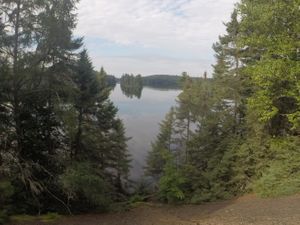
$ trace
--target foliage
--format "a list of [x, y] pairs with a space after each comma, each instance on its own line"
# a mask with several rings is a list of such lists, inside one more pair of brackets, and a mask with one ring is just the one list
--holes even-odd
[[[208, 79], [206, 71], [202, 79], [195, 79], [183, 72], [182, 77], [161, 75], [146, 77], [125, 74], [120, 80], [122, 90], [130, 97], [141, 97], [143, 85], [151, 85], [157, 87], [182, 87], [182, 92], [178, 97], [176, 107], [172, 108], [161, 125], [157, 138], [147, 159], [147, 174], [153, 176], [158, 185], [158, 193], [162, 201], [195, 203], [225, 199], [252, 191], [266, 197], [292, 194], [300, 191], [299, 153], [300, 115], [299, 45], [299, 0], [281, 1], [242, 0], [236, 6], [226, 27], [226, 31], [213, 46], [216, 59], [212, 79]], [[83, 38], [73, 38], [73, 31], [76, 27], [76, 0], [53, 1], [19, 0], [0, 0], [0, 21], [0, 224], [12, 213], [37, 214], [52, 212], [64, 212], [105, 209], [112, 203], [126, 201], [130, 158], [127, 147], [127, 139], [122, 121], [117, 116], [117, 109], [109, 99], [110, 91], [116, 80], [107, 74], [103, 67], [99, 72], [95, 72], [87, 51], [81, 49]], [[57, 214], [49, 214], [44, 219], [53, 219]], [[137, 195], [131, 201], [139, 201], [141, 196]]]
[[134, 194], [136, 195], [131, 196], [128, 201], [129, 208], [130, 207], [136, 207], [138, 206], [146, 200], [145, 197], [139, 194]]
[[[148, 171], [158, 171], [161, 178], [159, 185], [162, 200], [183, 195], [187, 202], [198, 203], [220, 199], [226, 199], [250, 192], [254, 192], [262, 196], [269, 197], [299, 193], [299, 162], [300, 157], [299, 138], [299, 114], [300, 110], [299, 97], [299, 22], [299, 1], [272, 1], [242, 0], [235, 8], [228, 23], [225, 23], [226, 31], [213, 46], [217, 63], [213, 67], [213, 79], [203, 79], [195, 80], [190, 78], [187, 73], [182, 73], [182, 93], [178, 96], [177, 103], [173, 114], [174, 118], [172, 128], [168, 134], [173, 139], [171, 151], [167, 151], [174, 160], [162, 161], [166, 148], [162, 147], [166, 142], [166, 138], [160, 138], [162, 134], [166, 133], [166, 129], [162, 126], [156, 142], [149, 154]], [[179, 184], [175, 182], [175, 176], [185, 181]], [[157, 170], [163, 164], [164, 170]]]
[[[252, 81], [257, 89], [253, 97], [249, 99], [249, 106], [251, 110], [255, 111], [261, 122], [265, 123], [272, 135], [279, 135], [292, 134], [299, 129], [299, 108], [300, 104], [299, 93], [299, 54], [298, 50], [299, 40], [297, 36], [299, 33], [299, 24], [296, 22], [300, 15], [299, 10], [299, 2], [295, 1], [277, 1], [274, 5], [268, 1], [261, 2], [244, 0], [240, 5], [241, 27], [241, 34], [240, 43], [258, 51], [260, 55], [259, 61], [256, 61], [247, 68], [247, 73], [250, 74]], [[252, 28], [255, 24], [255, 29]]]
[[[69, 200], [72, 202], [71, 205], [74, 204], [76, 209], [77, 207], [87, 209], [95, 207], [108, 207], [112, 201], [111, 190], [110, 184], [106, 181], [104, 179], [101, 174], [97, 174], [98, 171], [91, 165], [87, 163], [77, 163], [70, 166], [61, 177], [61, 181], [63, 188], [67, 195]], [[80, 207], [75, 205], [79, 204]]]
[[62, 217], [59, 214], [55, 213], [48, 213], [43, 215], [37, 216], [23, 215], [14, 215], [10, 217], [10, 220], [13, 222], [23, 223], [26, 222], [34, 222], [38, 220], [39, 221], [46, 223], [54, 222]]
[[161, 122], [160, 127], [160, 132], [157, 136], [157, 140], [153, 143], [152, 144], [152, 151], [148, 153], [147, 161], [146, 174], [151, 176], [157, 180], [160, 178], [163, 172], [166, 162], [165, 153], [167, 152], [174, 151], [174, 139], [173, 135], [174, 129], [175, 116], [175, 112], [173, 108], [171, 108], [170, 112], [166, 115], [165, 120]]
[[180, 76], [168, 75], [151, 75], [153, 76], [149, 76], [143, 77], [143, 85], [146, 86], [156, 88], [166, 88], [175, 89], [179, 89], [181, 88], [180, 81]]
[[61, 216], [59, 214], [55, 213], [47, 213], [47, 214], [39, 216], [39, 219], [43, 222], [47, 223], [52, 222], [54, 222], [61, 218]]
[[0, 220], [0, 224], [3, 224], [8, 220], [11, 209], [11, 205], [12, 203], [10, 199], [14, 192], [14, 189], [11, 183], [7, 181], [0, 181]]
[[160, 178], [159, 183], [159, 191], [158, 191], [160, 199], [169, 203], [174, 203], [182, 201], [185, 199], [184, 189], [185, 179], [183, 175], [182, 177], [181, 171], [173, 164], [174, 158], [169, 153], [165, 153], [164, 156], [167, 162], [165, 166], [164, 167], [164, 175]]
[[[0, 17], [0, 180], [4, 177], [13, 188], [13, 192], [10, 198], [11, 202], [0, 199], [2, 214], [9, 209], [12, 213], [31, 214], [40, 214], [50, 212], [67, 212], [84, 210], [84, 205], [88, 205], [91, 209], [100, 205], [105, 206], [110, 201], [117, 201], [126, 194], [123, 187], [126, 182], [129, 169], [129, 155], [127, 151], [125, 132], [122, 121], [117, 118], [117, 110], [109, 99], [110, 89], [108, 82], [109, 78], [103, 68], [99, 72], [95, 72], [86, 50], [81, 49], [83, 38], [74, 38], [73, 31], [76, 27], [77, 16], [75, 11], [78, 0], [52, 1], [38, 1], [0, 0], [0, 14], [5, 16]], [[98, 194], [96, 188], [104, 189], [109, 187], [108, 192]], [[88, 190], [84, 187], [84, 183], [91, 183]], [[59, 178], [63, 178], [64, 182], [59, 182]], [[73, 199], [68, 199], [71, 192]], [[7, 190], [8, 186], [2, 187]]]
[[270, 150], [274, 155], [272, 160], [269, 164], [269, 167], [264, 170], [261, 177], [254, 183], [254, 189], [256, 193], [263, 197], [276, 197], [278, 196], [295, 194], [300, 192], [300, 173], [299, 169], [300, 163], [300, 144], [299, 139], [291, 137], [286, 139], [272, 139], [270, 146]]

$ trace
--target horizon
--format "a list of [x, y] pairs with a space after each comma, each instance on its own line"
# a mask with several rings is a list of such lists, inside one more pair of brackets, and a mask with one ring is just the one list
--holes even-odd
[[[175, 77], [174, 76], [180, 77], [183, 75], [179, 74], [151, 74], [147, 75], [139, 74], [127, 74], [130, 75], [135, 75], [133, 76], [141, 75], [142, 78], [146, 77], [157, 76], [171, 76]], [[106, 74], [109, 76], [114, 76], [114, 77], [119, 79], [124, 75], [128, 73], [125, 73], [120, 76], [117, 76], [113, 74]], [[202, 75], [200, 76], [189, 76], [192, 78], [204, 78], [204, 76]], [[209, 79], [213, 77], [209, 76], [207, 78]]]

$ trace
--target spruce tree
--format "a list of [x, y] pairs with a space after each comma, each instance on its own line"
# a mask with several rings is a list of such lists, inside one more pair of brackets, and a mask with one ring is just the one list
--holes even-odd
[[[75, 1], [26, 1], [14, 0], [12, 1], [0, 1], [1, 24], [6, 27], [1, 29], [1, 51], [1, 61], [5, 62], [1, 69], [5, 70], [0, 79], [4, 81], [1, 90], [2, 121], [5, 126], [0, 135], [2, 143], [6, 143], [3, 148], [5, 157], [10, 155], [8, 164], [11, 176], [16, 192], [14, 196], [16, 208], [33, 212], [46, 210], [50, 207], [62, 203], [61, 197], [57, 192], [57, 175], [62, 172], [62, 164], [61, 160], [62, 154], [66, 149], [64, 144], [65, 137], [62, 133], [62, 123], [55, 111], [58, 105], [53, 103], [62, 97], [62, 84], [69, 80], [68, 65], [71, 61], [71, 53], [80, 46], [80, 40], [72, 41], [72, 31], [75, 26], [75, 16], [73, 12], [75, 5]], [[58, 28], [62, 34], [57, 35]], [[56, 86], [59, 82], [61, 89]]]
[[160, 124], [160, 131], [155, 142], [153, 143], [152, 144], [152, 149], [147, 158], [147, 161], [146, 174], [152, 176], [157, 182], [159, 179], [163, 174], [163, 169], [166, 163], [165, 157], [163, 156], [167, 153], [170, 153], [172, 155], [177, 156], [179, 152], [174, 152], [176, 151], [175, 146], [174, 134], [175, 122], [175, 112], [174, 108], [171, 108], [170, 112], [166, 115], [165, 120], [163, 120]]
[[119, 198], [126, 193], [125, 187], [129, 170], [129, 155], [127, 149], [127, 140], [122, 122], [116, 116], [117, 110], [111, 101], [109, 100], [110, 88], [106, 82], [106, 73], [103, 68], [100, 73], [95, 72], [86, 50], [83, 50], [80, 54], [75, 66], [75, 72], [72, 78], [75, 85], [72, 104], [72, 109], [70, 110], [68, 127], [69, 135], [72, 140], [70, 161], [65, 172], [61, 177], [61, 182], [65, 192], [70, 199], [70, 207], [76, 211], [81, 211], [85, 208], [90, 209], [97, 207], [106, 208], [114, 201], [122, 200]]

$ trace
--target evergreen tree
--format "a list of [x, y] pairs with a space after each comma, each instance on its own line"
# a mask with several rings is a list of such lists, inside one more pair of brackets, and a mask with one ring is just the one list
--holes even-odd
[[[5, 26], [0, 37], [5, 39], [1, 44], [1, 58], [6, 63], [4, 67], [5, 73], [1, 73], [0, 79], [4, 81], [1, 90], [2, 121], [4, 125], [1, 135], [1, 143], [6, 143], [2, 149], [5, 155], [9, 154], [9, 168], [16, 191], [13, 197], [16, 201], [15, 208], [33, 212], [45, 210], [54, 205], [61, 204], [61, 196], [57, 195], [57, 175], [62, 172], [62, 165], [60, 160], [64, 147], [64, 135], [60, 132], [63, 130], [60, 119], [55, 112], [54, 102], [61, 94], [61, 90], [55, 84], [65, 84], [68, 79], [66, 75], [68, 69], [66, 65], [70, 64], [72, 52], [79, 47], [81, 40], [72, 40], [72, 31], [75, 25], [75, 17], [73, 13], [75, 6], [75, 1], [16, 1], [0, 1], [1, 22]], [[60, 28], [61, 34], [57, 35], [57, 28]], [[63, 74], [65, 77], [58, 76]]]
[[155, 178], [156, 182], [161, 177], [163, 173], [163, 169], [166, 163], [166, 161], [164, 155], [167, 153], [173, 154], [173, 152], [175, 156], [179, 153], [174, 153], [175, 144], [174, 137], [175, 116], [175, 112], [174, 108], [171, 108], [170, 112], [166, 115], [165, 120], [161, 122], [160, 127], [160, 131], [155, 142], [153, 143], [152, 144], [152, 149], [148, 156], [147, 161], [146, 174], [151, 176]]
[[110, 148], [112, 152], [113, 156], [114, 163], [112, 164], [112, 168], [114, 168], [116, 172], [115, 176], [115, 180], [114, 182], [116, 186], [119, 193], [126, 193], [126, 186], [128, 182], [128, 178], [130, 167], [130, 156], [128, 152], [127, 145], [127, 141], [130, 139], [126, 137], [126, 134], [125, 129], [121, 120], [116, 120], [115, 123], [110, 139], [112, 143], [112, 145]]
[[[170, 167], [178, 170], [163, 170], [160, 175], [166, 182], [161, 183], [166, 191], [173, 183], [172, 178], [175, 171], [186, 180], [180, 188], [186, 199], [194, 203], [219, 199], [229, 198], [249, 191], [253, 191], [264, 196], [274, 196], [299, 192], [298, 172], [297, 168], [299, 159], [299, 106], [298, 69], [296, 65], [299, 60], [297, 46], [297, 35], [298, 27], [296, 21], [299, 11], [296, 1], [283, 2], [243, 0], [232, 13], [230, 22], [225, 24], [228, 32], [219, 38], [219, 42], [215, 43], [213, 47], [217, 62], [214, 66], [213, 79], [200, 80], [196, 82], [189, 79], [187, 73], [183, 74], [183, 91], [178, 98], [178, 106], [175, 114], [176, 122], [173, 130], [177, 135], [177, 143], [186, 143], [179, 148], [186, 153], [186, 159], [181, 158], [179, 163], [174, 160], [167, 161]], [[162, 195], [167, 198], [169, 192], [163, 191]], [[282, 159], [286, 163], [279, 163]]]
[[117, 110], [109, 100], [110, 89], [105, 82], [107, 75], [103, 69], [99, 76], [93, 71], [93, 67], [85, 50], [80, 53], [76, 53], [82, 44], [82, 39], [73, 39], [73, 33], [76, 23], [76, 15], [74, 11], [77, 1], [69, 0], [40, 1], [2, 0], [0, 4], [0, 180], [1, 190], [8, 191], [11, 202], [6, 199], [0, 199], [1, 203], [6, 205], [0, 207], [1, 213], [7, 211], [7, 206], [12, 202], [10, 212], [17, 213], [41, 213], [51, 211], [70, 212], [71, 210], [80, 211], [85, 207], [93, 209], [99, 206], [107, 207], [109, 202], [119, 200], [120, 183], [124, 184], [129, 170], [129, 164], [125, 133], [122, 122], [116, 117]]
[[189, 141], [190, 137], [190, 126], [192, 121], [191, 114], [192, 109], [193, 105], [192, 106], [190, 91], [189, 91], [192, 87], [193, 80], [192, 82], [192, 80], [186, 72], [182, 73], [183, 92], [178, 96], [178, 118], [183, 124], [183, 126], [186, 131], [185, 135], [186, 137], [186, 141]]
[[72, 155], [75, 158], [82, 158], [86, 154], [88, 154], [88, 147], [84, 145], [84, 141], [83, 139], [89, 129], [89, 127], [93, 125], [94, 121], [93, 121], [95, 113], [95, 109], [100, 91], [100, 86], [97, 81], [96, 75], [94, 72], [92, 65], [85, 49], [80, 55], [79, 59], [77, 63], [77, 73], [75, 73], [73, 80], [75, 84], [78, 89], [74, 99], [74, 107], [77, 113], [77, 122], [76, 129], [74, 137]]
[[176, 165], [175, 159], [173, 154], [169, 152], [163, 152], [163, 157], [165, 161], [165, 164], [163, 168], [163, 174], [159, 181], [159, 190], [158, 192], [160, 200], [161, 200], [168, 203], [172, 203], [181, 202], [185, 199], [184, 186], [185, 182], [185, 178], [182, 174], [182, 172]]
[[[69, 115], [74, 121], [70, 123], [69, 129], [72, 140], [72, 151], [71, 160], [65, 172], [61, 177], [61, 182], [67, 195], [71, 200], [71, 208], [81, 212], [83, 208], [90, 209], [97, 207], [107, 208], [111, 202], [118, 200], [120, 194], [126, 193], [122, 185], [126, 183], [129, 170], [129, 155], [127, 151], [127, 140], [122, 122], [116, 118], [117, 110], [109, 99], [110, 88], [106, 83], [106, 73], [103, 68], [98, 74], [94, 71], [86, 50], [80, 53], [79, 58], [76, 64], [76, 71], [73, 77], [73, 81], [75, 85], [74, 104], [73, 115]], [[96, 186], [92, 188], [85, 183]], [[98, 188], [103, 190], [99, 192]]]

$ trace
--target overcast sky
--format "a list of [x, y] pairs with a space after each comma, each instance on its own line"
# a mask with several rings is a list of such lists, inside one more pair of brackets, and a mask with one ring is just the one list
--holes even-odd
[[99, 69], [102, 65], [108, 73], [119, 76], [125, 73], [130, 73], [146, 75], [157, 74], [179, 74], [184, 71], [196, 76], [202, 75], [204, 71], [211, 72], [211, 66], [214, 62], [214, 51], [211, 49], [212, 45], [225, 30], [223, 23], [229, 20], [232, 11], [236, 0], [82, 0], [78, 7], [79, 19], [76, 35], [85, 36], [85, 46], [88, 50], [96, 69]]

